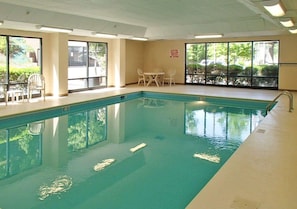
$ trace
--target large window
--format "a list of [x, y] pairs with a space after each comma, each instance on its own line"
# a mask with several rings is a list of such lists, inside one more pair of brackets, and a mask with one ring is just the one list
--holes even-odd
[[186, 65], [185, 84], [217, 85], [243, 87], [260, 88], [265, 88], [278, 89], [278, 75], [279, 65], [278, 61], [279, 55], [279, 41], [252, 41], [250, 42], [238, 42], [216, 43], [208, 43], [186, 44]]
[[89, 42], [69, 41], [68, 44], [69, 61], [68, 64], [68, 89], [71, 93], [71, 91], [75, 91], [89, 89], [107, 87], [107, 43]]
[[[8, 36], [0, 36], [0, 84], [5, 85], [8, 90], [16, 87], [17, 80], [20, 83], [25, 84], [30, 74], [37, 73], [41, 73], [42, 69], [41, 68], [41, 39], [39, 38], [18, 37]], [[1, 95], [1, 99], [3, 99], [3, 95]]]

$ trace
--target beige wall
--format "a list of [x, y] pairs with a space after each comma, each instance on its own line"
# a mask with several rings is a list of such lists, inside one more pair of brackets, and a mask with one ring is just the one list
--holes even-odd
[[[281, 66], [280, 64], [279, 81], [279, 89], [296, 90], [297, 90], [297, 35], [292, 35], [290, 36], [282, 36], [280, 40], [281, 40], [280, 45], [280, 60]], [[292, 63], [293, 64], [288, 64], [288, 63]]]
[[[119, 39], [105, 39], [93, 37], [73, 36], [66, 34], [52, 34], [11, 30], [6, 30], [0, 29], [0, 34], [7, 35], [34, 37], [42, 38], [43, 52], [43, 74], [45, 75], [47, 84], [46, 95], [52, 95], [63, 96], [68, 94], [67, 84], [68, 70], [67, 71], [68, 63], [68, 40], [83, 41], [95, 41], [106, 42], [108, 45], [108, 86], [124, 86], [127, 84], [137, 83], [137, 76], [136, 69], [141, 68], [145, 71], [153, 71], [160, 67], [165, 72], [173, 68], [177, 69], [176, 80], [177, 83], [184, 84], [185, 70], [185, 43], [198, 43], [198, 40], [171, 40], [149, 41], [145, 42]], [[279, 89], [297, 90], [297, 55], [296, 51], [297, 47], [297, 35], [287, 35], [285, 36], [274, 36], [260, 37], [242, 38], [222, 39], [206, 40], [212, 42], [242, 41], [261, 40], [280, 40], [280, 62]], [[178, 57], [171, 57], [171, 50], [178, 50]], [[200, 42], [205, 42], [205, 40], [200, 40]]]
[[[185, 42], [183, 41], [155, 41], [151, 42], [145, 42], [144, 59], [144, 71], [153, 71], [157, 68], [159, 69], [161, 68], [164, 72], [168, 71], [173, 68], [176, 69], [176, 78], [175, 76], [176, 83], [184, 83], [184, 79], [185, 73], [184, 74], [185, 62]], [[171, 57], [171, 50], [178, 50], [178, 57]]]
[[140, 41], [135, 41], [127, 40], [126, 43], [126, 71], [125, 78], [126, 84], [129, 84], [136, 83], [138, 79], [137, 72], [136, 73], [137, 68], [139, 68], [143, 69], [144, 65], [144, 43]]

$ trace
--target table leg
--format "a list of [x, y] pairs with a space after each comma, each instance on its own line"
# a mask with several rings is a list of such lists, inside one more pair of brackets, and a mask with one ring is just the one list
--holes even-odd
[[153, 78], [150, 74], [149, 78], [149, 82], [148, 80], [147, 86], [148, 86], [152, 83], [153, 79]]
[[158, 79], [158, 75], [156, 75], [154, 79], [154, 80], [156, 84], [158, 88], [159, 86]]

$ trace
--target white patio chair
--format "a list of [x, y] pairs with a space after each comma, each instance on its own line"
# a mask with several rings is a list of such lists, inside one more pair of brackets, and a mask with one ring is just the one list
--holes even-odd
[[39, 74], [31, 74], [28, 79], [28, 87], [27, 85], [28, 91], [28, 103], [32, 96], [33, 91], [40, 91], [42, 97], [45, 102], [45, 80], [43, 75]]
[[168, 76], [165, 75], [164, 79], [163, 77], [163, 86], [166, 82], [167, 83], [171, 86], [173, 83], [175, 86], [175, 78], [174, 78], [176, 73], [176, 69], [171, 69], [170, 71], [169, 69]]
[[137, 67], [138, 81], [138, 86], [142, 81], [145, 87], [146, 81], [146, 79], [144, 74], [143, 73], [142, 69], [138, 68]]

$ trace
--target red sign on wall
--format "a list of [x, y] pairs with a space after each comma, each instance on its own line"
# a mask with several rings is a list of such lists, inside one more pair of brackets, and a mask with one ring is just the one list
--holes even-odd
[[177, 49], [171, 49], [170, 52], [170, 58], [178, 58], [179, 56], [179, 50]]

